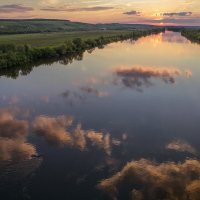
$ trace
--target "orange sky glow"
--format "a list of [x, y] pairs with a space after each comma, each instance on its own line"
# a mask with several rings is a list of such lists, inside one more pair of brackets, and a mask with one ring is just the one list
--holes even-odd
[[200, 0], [113, 0], [109, 1], [103, 0], [77, 0], [73, 1], [65, 0], [36, 0], [32, 1], [22, 0], [1, 0], [0, 5], [0, 18], [13, 18], [17, 19], [30, 18], [44, 18], [63, 19], [67, 19], [73, 21], [78, 21], [92, 23], [120, 23], [143, 24], [168, 25], [200, 25]]

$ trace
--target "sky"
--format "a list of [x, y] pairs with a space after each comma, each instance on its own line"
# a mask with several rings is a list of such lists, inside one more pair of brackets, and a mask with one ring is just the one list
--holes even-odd
[[17, 19], [30, 18], [67, 19], [67, 20], [83, 22], [94, 23], [119, 23], [144, 24], [167, 25], [200, 25], [200, 0], [109, 0], [111, 1], [103, 0], [72, 0], [74, 1], [66, 0], [0, 0], [0, 18], [13, 18]]

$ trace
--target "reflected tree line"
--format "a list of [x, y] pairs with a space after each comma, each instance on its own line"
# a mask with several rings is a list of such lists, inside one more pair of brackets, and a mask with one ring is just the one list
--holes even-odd
[[104, 37], [102, 36], [95, 39], [90, 39], [84, 40], [80, 38], [77, 38], [71, 41], [69, 40], [63, 44], [55, 47], [51, 47], [35, 48], [27, 44], [26, 45], [4, 44], [0, 45], [0, 74], [8, 77], [17, 78], [19, 74], [26, 75], [31, 72], [33, 68], [42, 64], [46, 64], [49, 65], [56, 61], [60, 61], [61, 63], [66, 65], [73, 62], [73, 60], [82, 60], [84, 51], [92, 52], [93, 49], [97, 47], [100, 48], [104, 48], [105, 45], [114, 42], [121, 41], [129, 39], [136, 40], [140, 37], [158, 33], [164, 31], [164, 29], [160, 29], [140, 30], [136, 30], [130, 33], [113, 36]]
[[[74, 60], [78, 60], [79, 61], [83, 59], [83, 56], [84, 52], [80, 52], [78, 53], [70, 56], [64, 57], [64, 56], [59, 59], [59, 60], [53, 58], [45, 59], [41, 60], [43, 61], [38, 61], [34, 63], [23, 65], [19, 65], [15, 67], [1, 68], [0, 69], [0, 76], [4, 76], [6, 77], [15, 79], [18, 78], [19, 75], [25, 76], [29, 74], [30, 74], [33, 69], [34, 68], [39, 66], [43, 64], [48, 65], [52, 65], [54, 62], [59, 61], [60, 64], [66, 65], [71, 64]], [[92, 50], [88, 51], [90, 53], [92, 53]]]
[[192, 42], [196, 43], [200, 43], [200, 31], [199, 27], [198, 29], [189, 28], [177, 27], [168, 27], [167, 29], [171, 31], [177, 32], [181, 32], [181, 35], [185, 37]]

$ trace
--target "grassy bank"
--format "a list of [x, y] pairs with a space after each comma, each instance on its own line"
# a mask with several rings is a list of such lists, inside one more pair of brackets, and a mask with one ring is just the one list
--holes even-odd
[[88, 31], [64, 32], [45, 33], [25, 34], [5, 35], [0, 35], [0, 45], [5, 44], [23, 45], [28, 44], [33, 47], [41, 48], [46, 47], [54, 47], [60, 45], [61, 45], [67, 41], [65, 40], [71, 41], [75, 39], [80, 37], [82, 40], [95, 39], [102, 36], [105, 37], [110, 37], [118, 35], [125, 35], [129, 33], [131, 33], [131, 31], [114, 30], [109, 31], [105, 31], [101, 30], [103, 31]]
[[[0, 68], [11, 68], [20, 66], [24, 66], [36, 63], [45, 62], [48, 60], [58, 60], [62, 58], [69, 59], [76, 57], [82, 54], [85, 50], [89, 50], [97, 47], [101, 48], [105, 45], [109, 43], [123, 40], [130, 39], [136, 40], [140, 37], [159, 32], [164, 30], [162, 29], [154, 29], [150, 30], [138, 30], [120, 33], [116, 33], [98, 34], [93, 32], [92, 35], [89, 33], [79, 33], [79, 37], [75, 34], [69, 37], [65, 37], [58, 39], [60, 37], [55, 37], [51, 36], [52, 38], [48, 38], [46, 44], [43, 39], [39, 40], [40, 34], [35, 42], [30, 40], [22, 42], [24, 38], [22, 36], [22, 41], [18, 40], [9, 44], [0, 42]], [[37, 42], [38, 45], [32, 45]], [[27, 37], [32, 38], [28, 34]]]
[[182, 29], [181, 32], [182, 36], [183, 36], [190, 40], [190, 41], [200, 43], [200, 29]]

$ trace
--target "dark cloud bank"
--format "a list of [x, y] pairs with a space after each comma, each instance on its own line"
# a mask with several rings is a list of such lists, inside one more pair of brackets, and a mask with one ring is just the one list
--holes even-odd
[[47, 11], [55, 11], [55, 12], [59, 11], [74, 12], [89, 11], [96, 11], [109, 10], [114, 8], [112, 7], [97, 6], [95, 7], [90, 7], [74, 8], [67, 8], [55, 7], [51, 7], [43, 8], [40, 10]]
[[191, 16], [192, 14], [192, 12], [170, 12], [168, 13], [163, 13], [163, 16], [173, 17], [174, 16], [183, 16], [183, 17], [187, 16]]
[[35, 10], [31, 7], [27, 7], [20, 4], [7, 4], [9, 5], [4, 5], [0, 6], [0, 13], [6, 13], [21, 12], [26, 12]]
[[139, 16], [140, 14], [140, 12], [133, 10], [131, 11], [125, 12], [122, 14], [127, 15], [134, 15]]

